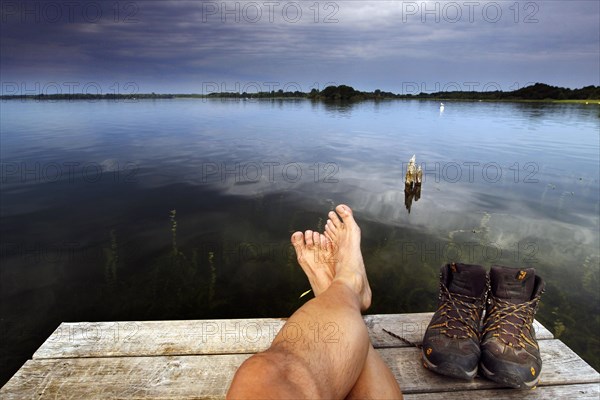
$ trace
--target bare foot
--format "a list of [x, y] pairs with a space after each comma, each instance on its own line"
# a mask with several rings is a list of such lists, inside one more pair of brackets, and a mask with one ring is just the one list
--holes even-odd
[[309, 280], [310, 284], [315, 296], [319, 295], [323, 292], [330, 286], [335, 274], [335, 268], [333, 244], [325, 235], [308, 230], [304, 234], [301, 232], [295, 232], [290, 239], [295, 249], [298, 261]]
[[335, 269], [334, 280], [340, 280], [352, 289], [359, 295], [361, 304], [361, 310], [365, 310], [371, 305], [371, 290], [368, 281], [360, 247], [361, 232], [353, 217], [350, 207], [343, 205], [338, 205], [335, 212], [331, 211], [325, 229], [325, 235], [335, 246]]

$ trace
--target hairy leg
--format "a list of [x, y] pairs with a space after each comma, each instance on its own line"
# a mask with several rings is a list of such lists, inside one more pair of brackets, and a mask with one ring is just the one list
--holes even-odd
[[[292, 235], [291, 241], [295, 249], [299, 263], [308, 278], [315, 296], [319, 296], [323, 292], [331, 285], [335, 272], [335, 260], [336, 246], [330, 239], [319, 233], [308, 230], [303, 234], [299, 231]], [[360, 375], [346, 399], [402, 399], [402, 394], [400, 388], [392, 372], [372, 345], [369, 345], [367, 358]], [[333, 214], [331, 218], [337, 218]]]
[[[361, 374], [369, 352], [369, 337], [360, 312], [370, 306], [371, 294], [360, 250], [360, 230], [356, 224], [348, 207], [338, 206], [342, 221], [329, 233], [334, 236], [335, 250], [334, 278], [329, 286], [322, 293], [319, 285], [319, 295], [305, 304], [291, 316], [275, 338], [269, 349], [252, 357], [242, 364], [235, 375], [228, 394], [229, 398], [296, 398], [300, 397], [321, 398], [344, 398], [350, 391]], [[322, 282], [320, 278], [310, 282]], [[324, 268], [321, 275], [327, 275]]]
[[[349, 394], [347, 399], [402, 399], [402, 392], [393, 374], [378, 352], [369, 344], [368, 356], [360, 376]], [[326, 238], [335, 244], [340, 235], [340, 230], [345, 228], [344, 222], [340, 221], [338, 214], [342, 216], [352, 211], [346, 206], [341, 205], [336, 209], [338, 213], [332, 212], [328, 214], [329, 219], [326, 224], [325, 233]]]
[[402, 399], [403, 395], [396, 379], [392, 372], [376, 350], [370, 345], [367, 358], [361, 374], [346, 399]]

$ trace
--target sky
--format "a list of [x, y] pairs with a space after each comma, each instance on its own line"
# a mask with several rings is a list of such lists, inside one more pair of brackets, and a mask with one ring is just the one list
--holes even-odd
[[538, 82], [573, 88], [600, 84], [600, 0], [506, 1], [382, 1], [378, 0], [296, 1], [277, 0], [237, 1], [115, 0], [106, 1], [68, 0], [0, 1], [0, 75], [2, 94], [73, 93], [195, 93], [285, 90], [306, 92], [332, 85], [346, 84], [363, 91], [381, 90], [404, 94], [458, 90], [513, 90]]

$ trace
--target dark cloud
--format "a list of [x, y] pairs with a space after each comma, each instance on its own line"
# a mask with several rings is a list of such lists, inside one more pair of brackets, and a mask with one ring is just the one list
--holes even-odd
[[342, 1], [333, 2], [203, 1], [40, 1], [2, 1], [1, 60], [3, 92], [9, 82], [30, 88], [50, 82], [97, 82], [107, 93], [109, 85], [135, 82], [143, 92], [201, 92], [211, 82], [233, 89], [255, 81], [266, 88], [273, 82], [285, 83], [298, 82], [305, 90], [331, 82], [351, 84], [365, 90], [378, 88], [401, 92], [405, 82], [416, 82], [430, 90], [455, 82], [462, 84], [495, 82], [504, 89], [534, 81], [574, 87], [600, 83], [599, 3], [595, 1], [472, 2]]

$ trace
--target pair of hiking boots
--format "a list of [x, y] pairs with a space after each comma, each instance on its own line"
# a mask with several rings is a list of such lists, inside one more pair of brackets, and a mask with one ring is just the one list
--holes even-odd
[[474, 379], [479, 367], [483, 375], [494, 381], [515, 388], [532, 388], [537, 385], [542, 365], [539, 349], [533, 326], [534, 317], [545, 284], [532, 268], [517, 269], [493, 265], [488, 275], [482, 266], [456, 263], [441, 266], [439, 308], [434, 314], [424, 336], [422, 350], [423, 363], [426, 368], [447, 376], [465, 379]]

